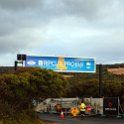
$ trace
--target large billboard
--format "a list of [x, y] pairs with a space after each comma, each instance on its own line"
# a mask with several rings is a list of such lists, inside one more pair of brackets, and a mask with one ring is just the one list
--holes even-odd
[[54, 71], [61, 72], [81, 72], [94, 73], [96, 71], [96, 67], [94, 58], [83, 58], [67, 57], [60, 57], [44, 56], [26, 56], [25, 66], [28, 67], [39, 67], [47, 69], [50, 69]]

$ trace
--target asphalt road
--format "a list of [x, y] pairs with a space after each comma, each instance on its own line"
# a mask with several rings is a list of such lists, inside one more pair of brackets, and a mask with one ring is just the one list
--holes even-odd
[[76, 117], [74, 118], [70, 116], [69, 115], [64, 117], [65, 118], [60, 118], [59, 115], [57, 115], [49, 114], [51, 115], [47, 114], [40, 114], [41, 119], [43, 120], [52, 122], [56, 124], [124, 124], [124, 119], [118, 119], [115, 117], [108, 118], [98, 117], [85, 117], [85, 119], [79, 118], [81, 117]]

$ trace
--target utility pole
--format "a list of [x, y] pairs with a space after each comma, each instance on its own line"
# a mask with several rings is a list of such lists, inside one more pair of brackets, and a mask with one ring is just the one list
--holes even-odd
[[100, 64], [98, 65], [99, 71], [99, 97], [102, 97], [103, 93], [103, 89], [102, 78], [102, 64]]
[[14, 65], [15, 71], [17, 70], [18, 62], [19, 61], [15, 61]]

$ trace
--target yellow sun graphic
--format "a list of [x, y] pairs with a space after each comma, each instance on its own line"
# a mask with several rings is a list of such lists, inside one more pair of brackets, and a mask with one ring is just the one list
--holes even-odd
[[62, 57], [58, 58], [58, 60], [57, 69], [62, 70], [66, 70], [67, 68], [65, 64], [64, 59], [65, 58]]

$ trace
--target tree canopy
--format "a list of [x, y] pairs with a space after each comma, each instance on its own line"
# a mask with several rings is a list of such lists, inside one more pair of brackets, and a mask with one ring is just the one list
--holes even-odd
[[[42, 99], [40, 98], [57, 97], [61, 97], [65, 94], [67, 85], [67, 82], [65, 78], [63, 78], [63, 76], [50, 70], [48, 70], [37, 68], [20, 68], [16, 73], [10, 74], [1, 74], [0, 77], [0, 109], [4, 108], [4, 110], [0, 111], [0, 115], [3, 115], [3, 112], [4, 111], [4, 114], [9, 113], [8, 110], [9, 112], [8, 108], [14, 109], [12, 110], [14, 111], [18, 111], [22, 110], [29, 109], [33, 108], [33, 103], [31, 102], [35, 99], [36, 100]], [[6, 112], [5, 113], [5, 108], [6, 108]]]

